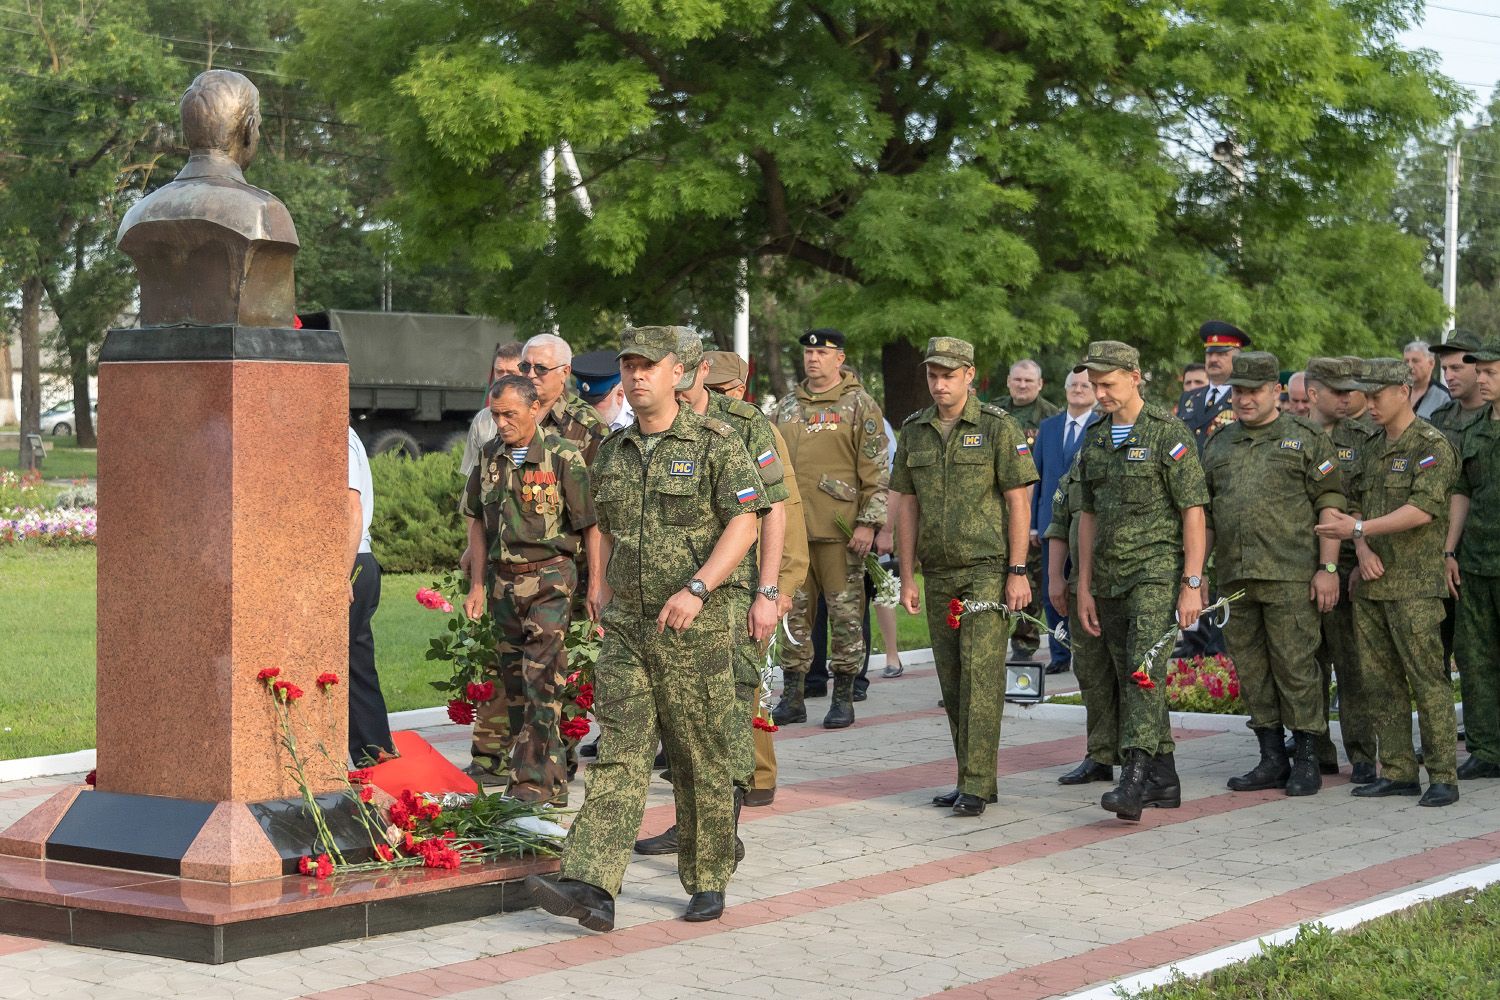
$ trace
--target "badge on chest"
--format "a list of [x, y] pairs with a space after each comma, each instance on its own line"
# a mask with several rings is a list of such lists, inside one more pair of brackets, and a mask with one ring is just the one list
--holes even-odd
[[1137, 462], [1143, 462], [1148, 460], [1150, 456], [1150, 447], [1131, 447], [1127, 449], [1126, 456], [1126, 461]]
[[692, 477], [695, 473], [695, 461], [686, 459], [674, 459], [669, 462], [668, 475], [679, 477]]
[[961, 440], [961, 446], [965, 448], [975, 448], [982, 447], [984, 440], [984, 435], [981, 433], [963, 433]]
[[1409, 459], [1405, 458], [1397, 458], [1392, 460], [1389, 469], [1392, 472], [1404, 472], [1408, 471], [1409, 465]]
[[836, 410], [820, 410], [808, 414], [806, 427], [807, 433], [816, 433], [826, 431], [836, 431], [840, 426], [842, 421], [840, 412]]
[[555, 510], [559, 499], [556, 472], [548, 470], [528, 470], [523, 473], [523, 483], [520, 493], [523, 503], [531, 503], [535, 514], [544, 515]]

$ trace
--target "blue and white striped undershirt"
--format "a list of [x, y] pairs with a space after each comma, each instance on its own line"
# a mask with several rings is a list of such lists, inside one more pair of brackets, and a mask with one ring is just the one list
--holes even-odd
[[1129, 436], [1133, 429], [1133, 424], [1127, 425], [1111, 424], [1111, 434], [1113, 445], [1118, 448]]

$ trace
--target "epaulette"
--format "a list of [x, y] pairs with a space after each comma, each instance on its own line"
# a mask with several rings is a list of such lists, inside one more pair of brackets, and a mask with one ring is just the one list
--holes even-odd
[[1002, 417], [1008, 415], [1008, 411], [1002, 407], [990, 402], [982, 402], [980, 405], [980, 411], [993, 416]]
[[724, 396], [720, 405], [728, 412], [745, 419], [752, 419], [760, 414], [759, 409], [752, 404], [732, 397]]
[[1320, 426], [1308, 418], [1296, 414], [1288, 413], [1287, 415], [1291, 418], [1292, 422], [1307, 431], [1322, 434], [1326, 434]]
[[727, 424], [716, 418], [704, 416], [702, 418], [703, 426], [722, 437], [728, 437], [734, 434], [733, 429]]
[[904, 427], [922, 418], [934, 409], [933, 407], [928, 407], [912, 413], [902, 421], [902, 426]]

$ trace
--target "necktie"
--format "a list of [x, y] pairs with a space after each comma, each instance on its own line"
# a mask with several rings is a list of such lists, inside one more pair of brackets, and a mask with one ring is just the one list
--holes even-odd
[[1065, 437], [1064, 448], [1066, 454], [1072, 451], [1077, 436], [1078, 424], [1076, 419], [1070, 419]]

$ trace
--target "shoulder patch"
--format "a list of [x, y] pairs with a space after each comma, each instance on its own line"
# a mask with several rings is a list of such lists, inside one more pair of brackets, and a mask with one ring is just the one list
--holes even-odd
[[1315, 473], [1316, 478], [1320, 480], [1326, 477], [1336, 467], [1333, 461], [1325, 459], [1316, 466]]
[[704, 426], [716, 434], [721, 437], [727, 437], [733, 435], [733, 429], [727, 424], [717, 418], [707, 417], [702, 417]]
[[1420, 459], [1417, 464], [1420, 469], [1427, 469], [1437, 465], [1437, 457], [1433, 454], [1429, 454]]
[[980, 403], [981, 412], [994, 416], [1004, 416], [1008, 415], [1007, 410], [997, 405], [988, 402]]
[[1182, 442], [1177, 442], [1168, 452], [1169, 457], [1174, 461], [1180, 461], [1187, 453], [1187, 446]]
[[927, 415], [930, 408], [914, 412], [902, 421], [902, 427], [912, 423]]

